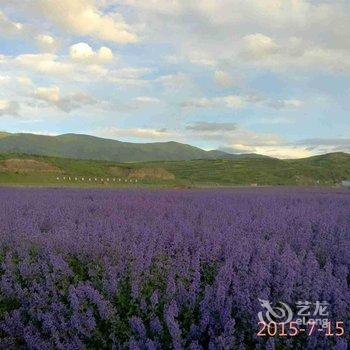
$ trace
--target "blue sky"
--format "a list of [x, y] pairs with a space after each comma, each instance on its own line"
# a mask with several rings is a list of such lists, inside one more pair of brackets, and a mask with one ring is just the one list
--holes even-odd
[[134, 142], [153, 142], [175, 140], [208, 149], [223, 149], [230, 152], [247, 153], [254, 152], [284, 158], [304, 157], [327, 152], [340, 151], [350, 152], [349, 94], [350, 89], [350, 3], [345, 0], [332, 1], [280, 0], [185, 0], [60, 0], [0, 1], [0, 130], [12, 132], [29, 132], [45, 134], [81, 133]]

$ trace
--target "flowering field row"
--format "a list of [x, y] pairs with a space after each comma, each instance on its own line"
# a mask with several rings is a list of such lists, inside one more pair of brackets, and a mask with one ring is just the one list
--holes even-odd
[[258, 313], [262, 311], [259, 299], [276, 303], [280, 301], [293, 305], [300, 300], [329, 302], [328, 319], [347, 322], [350, 314], [349, 270], [350, 266], [350, 195], [346, 190], [302, 189], [251, 189], [187, 191], [28, 189], [3, 189], [0, 194], [0, 349], [274, 349], [346, 349], [348, 337], [325, 337], [322, 333], [301, 334], [296, 337], [258, 337]]

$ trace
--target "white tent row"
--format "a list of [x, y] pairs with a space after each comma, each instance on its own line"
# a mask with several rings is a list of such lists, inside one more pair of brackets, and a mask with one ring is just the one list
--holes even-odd
[[128, 183], [137, 183], [138, 181], [138, 179], [132, 179], [112, 178], [108, 178], [88, 177], [78, 177], [64, 176], [62, 177], [56, 177], [57, 181], [73, 181], [92, 182], [100, 182], [102, 183], [107, 182], [109, 183], [114, 182], [123, 183], [121, 182]]

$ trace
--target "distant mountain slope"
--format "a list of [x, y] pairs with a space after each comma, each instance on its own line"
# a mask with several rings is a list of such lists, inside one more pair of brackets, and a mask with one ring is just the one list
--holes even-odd
[[344, 153], [331, 153], [302, 159], [285, 160], [270, 158], [243, 158], [225, 159], [203, 160], [196, 160], [188, 162], [161, 162], [162, 167], [174, 174], [179, 179], [189, 179], [194, 183], [206, 183], [215, 182], [219, 184], [237, 184], [242, 185], [255, 183], [261, 185], [300, 185], [304, 186], [323, 185], [337, 185], [343, 180], [350, 179], [350, 154]]
[[0, 153], [18, 153], [79, 159], [85, 159], [106, 160], [118, 162], [131, 162], [150, 161], [173, 160], [207, 159], [222, 158], [230, 158], [236, 156], [220, 151], [206, 151], [196, 147], [176, 142], [136, 143], [123, 142], [109, 139], [100, 138], [92, 136], [76, 134], [66, 134], [58, 136], [49, 136], [29, 134], [16, 134], [0, 133]]
[[[350, 180], [350, 154], [342, 153], [336, 153], [295, 160], [283, 160], [271, 158], [255, 157], [244, 157], [171, 161], [133, 162], [121, 163], [105, 161], [50, 157], [19, 154], [8, 154], [0, 153], [0, 185], [8, 184], [23, 185], [29, 184], [42, 186], [49, 185], [70, 185], [75, 186], [96, 185], [96, 177], [101, 186], [101, 179], [116, 178], [124, 178], [131, 174], [145, 175], [149, 174], [151, 178], [146, 181], [142, 181], [142, 185], [148, 185], [174, 187], [200, 186], [200, 187], [249, 185], [254, 184], [260, 185], [325, 186], [339, 185], [343, 180]], [[63, 176], [70, 177], [73, 182], [56, 181], [58, 176], [61, 180]], [[114, 185], [120, 186], [119, 183], [104, 183], [103, 186]], [[94, 179], [93, 183], [87, 183], [89, 177]]]

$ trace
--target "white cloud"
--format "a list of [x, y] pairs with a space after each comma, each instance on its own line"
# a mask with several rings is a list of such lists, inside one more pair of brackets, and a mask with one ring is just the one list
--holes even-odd
[[18, 102], [14, 101], [4, 100], [0, 100], [0, 116], [10, 115], [11, 116], [19, 116], [19, 114], [20, 106]]
[[283, 139], [278, 135], [267, 133], [258, 133], [244, 128], [235, 123], [222, 123], [214, 122], [210, 123], [206, 122], [198, 122], [186, 128], [191, 132], [191, 137], [205, 139], [217, 140], [226, 145], [233, 148], [239, 148], [242, 152], [245, 150], [251, 150], [256, 147], [275, 146], [279, 146], [284, 143]]
[[182, 103], [181, 106], [187, 108], [218, 108], [222, 107], [231, 108], [242, 108], [246, 105], [246, 101], [244, 97], [237, 95], [229, 95], [227, 96], [211, 98], [201, 98], [189, 100]]
[[30, 71], [36, 71], [42, 73], [55, 75], [62, 76], [67, 75], [67, 76], [71, 75], [75, 72], [74, 67], [72, 64], [65, 62], [60, 60], [59, 57], [53, 54], [46, 53], [44, 54], [24, 54], [17, 56], [12, 60], [9, 60], [9, 63], [12, 64], [18, 65], [23, 68]]
[[216, 66], [216, 60], [211, 58], [203, 52], [195, 50], [193, 47], [187, 54], [187, 57], [190, 62], [196, 65], [207, 67], [211, 67], [211, 68]]
[[92, 133], [98, 136], [129, 139], [164, 140], [176, 140], [180, 142], [188, 142], [188, 140], [215, 140], [220, 141], [222, 145], [219, 149], [227, 152], [236, 153], [255, 153], [283, 159], [286, 158], [301, 158], [327, 152], [344, 151], [348, 151], [350, 146], [350, 140], [345, 138], [341, 139], [318, 139], [302, 140], [298, 142], [289, 142], [278, 135], [269, 133], [261, 133], [246, 129], [232, 122], [209, 122], [203, 121], [187, 125], [186, 129], [182, 131], [170, 131], [166, 129], [142, 128], [128, 128], [108, 127], [99, 129]]
[[237, 82], [235, 84], [235, 82], [230, 74], [224, 71], [220, 70], [216, 70], [214, 73], [214, 77], [213, 78], [215, 83], [221, 86], [226, 88], [235, 86]]
[[316, 138], [297, 141], [295, 145], [304, 147], [310, 151], [319, 153], [334, 152], [346, 152], [350, 153], [350, 137], [344, 137], [340, 138]]
[[85, 93], [80, 92], [67, 95], [62, 98], [59, 87], [55, 86], [51, 87], [39, 87], [35, 89], [33, 96], [35, 98], [44, 101], [48, 103], [48, 105], [53, 106], [67, 113], [68, 113], [75, 109], [81, 108], [85, 106], [93, 105], [97, 103], [97, 101], [89, 95]]
[[143, 87], [149, 84], [148, 80], [143, 77], [152, 71], [150, 68], [136, 67], [138, 68], [132, 67], [127, 67], [129, 68], [124, 68], [112, 70], [109, 71], [105, 78], [109, 82], [113, 83], [120, 86]]
[[31, 77], [36, 74], [45, 75], [46, 80], [55, 79], [70, 81], [86, 82], [99, 81], [103, 79], [108, 80], [108, 76], [109, 70], [98, 64], [81, 64], [81, 62], [69, 59], [50, 53], [43, 53], [41, 54], [24, 54], [13, 57], [8, 56], [4, 58], [4, 66], [9, 71], [16, 71], [23, 75], [30, 75]]
[[107, 80], [108, 81], [117, 85], [117, 86], [136, 87], [143, 87], [149, 84], [149, 81], [148, 81], [144, 79], [124, 78], [112, 77], [108, 77]]
[[189, 108], [218, 108], [223, 107], [235, 109], [243, 108], [249, 105], [262, 106], [262, 107], [266, 106], [275, 109], [281, 109], [298, 108], [302, 106], [302, 101], [296, 99], [276, 100], [270, 100], [262, 97], [251, 95], [229, 95], [225, 96], [210, 98], [199, 98], [186, 101], [181, 104], [182, 107]]
[[107, 62], [112, 60], [113, 58], [113, 54], [110, 48], [103, 46], [101, 47], [100, 47], [97, 53], [97, 55], [102, 62]]
[[[52, 79], [56, 85], [58, 80], [68, 82], [90, 83], [95, 82], [110, 83], [122, 86], [144, 86], [150, 83], [150, 80], [144, 78], [144, 76], [152, 71], [152, 69], [143, 67], [127, 67], [118, 69], [114, 69], [114, 65], [105, 66], [104, 63], [108, 63], [111, 56], [108, 48], [103, 47], [96, 51], [90, 52], [84, 45], [86, 52], [82, 49], [71, 52], [75, 59], [50, 53], [32, 54], [24, 54], [13, 57], [9, 56], [0, 57], [4, 68], [8, 72], [12, 72], [16, 74], [30, 76], [33, 80], [37, 74], [39, 77], [44, 74], [49, 84]], [[115, 63], [115, 57], [114, 55], [111, 63]]]
[[219, 104], [223, 103], [226, 107], [231, 108], [243, 108], [246, 104], [247, 103], [246, 98], [238, 95], [230, 95], [228, 96], [220, 97], [215, 99], [216, 103]]
[[111, 74], [115, 77], [122, 79], [138, 79], [151, 72], [152, 72], [152, 69], [143, 67], [130, 67], [126, 68], [122, 68], [117, 70], [112, 71]]
[[243, 40], [243, 52], [244, 56], [250, 59], [261, 59], [264, 57], [276, 54], [278, 51], [278, 46], [273, 39], [267, 36], [260, 33], [252, 34], [243, 37], [242, 42]]
[[[60, 135], [59, 134], [59, 133], [46, 130], [35, 130], [21, 129], [23, 130], [18, 130], [18, 133], [32, 134], [37, 135], [56, 136]], [[30, 122], [32, 122], [31, 120]]]
[[50, 21], [64, 30], [79, 35], [84, 35], [93, 37], [97, 39], [119, 43], [132, 43], [137, 41], [137, 37], [131, 30], [120, 15], [105, 14], [97, 7], [98, 3], [91, 0], [61, 0], [58, 2], [55, 0], [35, 0], [35, 9], [41, 13], [45, 19]]
[[94, 56], [95, 54], [92, 49], [88, 44], [84, 43], [79, 43], [71, 46], [69, 52], [71, 58], [75, 60], [87, 60]]
[[22, 76], [18, 76], [16, 77], [16, 81], [21, 85], [25, 86], [29, 86], [33, 85], [33, 84], [32, 80], [27, 76], [23, 75]]
[[190, 83], [190, 78], [184, 73], [178, 72], [180, 73], [165, 75], [158, 77], [154, 82], [159, 83], [168, 88], [180, 88]]
[[269, 145], [263, 146], [252, 146], [241, 144], [231, 144], [230, 147], [237, 153], [255, 153], [277, 158], [284, 159], [288, 159], [309, 157], [315, 154], [303, 147], [297, 147], [280, 145], [270, 146]]
[[101, 64], [111, 62], [113, 59], [113, 54], [111, 50], [107, 47], [103, 46], [99, 48], [100, 49], [95, 52], [87, 43], [81, 42], [70, 46], [69, 53], [71, 59], [78, 62]]
[[35, 97], [39, 99], [41, 99], [47, 102], [51, 102], [56, 103], [60, 100], [60, 91], [59, 87], [55, 86], [51, 87], [38, 87], [35, 91]]
[[303, 102], [297, 99], [286, 99], [284, 100], [271, 100], [266, 103], [267, 105], [268, 106], [275, 109], [292, 109], [301, 107], [303, 104]]
[[24, 26], [23, 24], [18, 22], [14, 22], [8, 19], [4, 13], [0, 10], [0, 34], [4, 36], [8, 36], [8, 35], [12, 36], [23, 35], [24, 31]]
[[198, 99], [194, 99], [186, 101], [181, 104], [182, 107], [187, 108], [213, 108], [218, 105], [217, 104], [214, 99], [204, 98], [196, 98]]
[[263, 118], [259, 118], [259, 120], [254, 124], [259, 124], [271, 125], [276, 124], [274, 125], [287, 124], [295, 124], [296, 122], [296, 118], [292, 117], [261, 117]]
[[348, 50], [318, 47], [307, 43], [302, 40], [293, 37], [288, 39], [284, 46], [281, 46], [278, 50], [259, 55], [242, 50], [242, 57], [248, 60], [245, 65], [249, 62], [254, 66], [258, 68], [266, 68], [275, 71], [279, 71], [298, 70], [306, 72], [319, 71], [325, 71], [335, 73], [341, 73], [350, 74], [350, 56]]
[[137, 102], [144, 104], [156, 103], [160, 103], [161, 102], [158, 98], [146, 96], [138, 96], [140, 97], [136, 97], [134, 100]]
[[58, 43], [56, 39], [50, 35], [41, 33], [39, 29], [32, 25], [18, 22], [11, 21], [0, 9], [0, 34], [7, 37], [9, 36], [21, 38], [26, 40], [35, 42], [38, 47], [44, 52], [53, 52], [58, 48]]
[[308, 72], [317, 71], [350, 73], [350, 2], [341, 0], [337, 1], [285, 0], [223, 0], [219, 1], [211, 0], [202, 1], [162, 0], [147, 1], [141, 0], [118, 0], [124, 4], [134, 8], [134, 20], [143, 31], [143, 37], [151, 41], [170, 42], [174, 49], [173, 56], [187, 59], [194, 64], [212, 66], [224, 66], [248, 68], [259, 66], [275, 71], [304, 70]]
[[262, 133], [249, 130], [235, 123], [229, 122], [209, 122], [203, 121], [190, 124], [186, 127], [187, 136], [191, 139], [210, 140], [218, 141], [223, 145], [220, 149], [227, 152], [236, 153], [256, 153], [278, 158], [297, 158], [308, 157], [313, 155], [331, 152], [350, 152], [350, 139], [345, 137], [344, 138], [324, 139], [320, 138], [303, 140], [292, 142], [286, 140], [277, 134], [269, 133]]
[[58, 47], [58, 45], [57, 40], [53, 37], [49, 35], [45, 34], [40, 34], [35, 37], [38, 47], [44, 52], [48, 52], [50, 53], [55, 52]]
[[141, 128], [120, 128], [111, 126], [111, 127], [102, 128], [93, 132], [93, 134], [100, 136], [115, 138], [121, 138], [119, 137], [125, 138], [148, 139], [161, 139], [168, 140], [172, 138], [178, 136], [172, 132], [170, 132], [165, 129]]
[[192, 139], [210, 140], [219, 141], [223, 146], [219, 148], [224, 151], [234, 153], [256, 153], [279, 158], [297, 158], [310, 156], [311, 152], [305, 147], [298, 145], [292, 145], [278, 135], [269, 133], [260, 133], [246, 129], [235, 123], [229, 122], [199, 122], [188, 125], [186, 129]]
[[192, 131], [201, 133], [202, 132], [207, 133], [228, 132], [232, 131], [237, 130], [238, 126], [236, 123], [228, 122], [210, 122], [203, 121], [199, 122], [196, 122], [187, 126], [185, 130], [190, 130]]
[[160, 103], [161, 105], [161, 100], [155, 97], [147, 96], [139, 96], [132, 99], [125, 103], [121, 102], [120, 103], [116, 103], [114, 109], [118, 110], [120, 112], [132, 112], [136, 110], [141, 109], [145, 110], [149, 108], [150, 108], [154, 109], [155, 107], [159, 108]]
[[0, 86], [3, 85], [9, 85], [13, 83], [15, 84], [13, 84], [15, 87], [17, 93], [20, 87], [28, 87], [32, 85], [32, 81], [31, 80], [28, 76], [22, 75], [0, 75]]
[[5, 84], [11, 81], [11, 77], [7, 75], [0, 75], [0, 84]]

